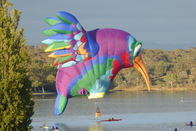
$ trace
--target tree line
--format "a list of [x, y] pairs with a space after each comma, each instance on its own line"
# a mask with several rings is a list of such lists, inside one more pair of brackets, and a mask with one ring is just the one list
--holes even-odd
[[30, 125], [32, 121], [31, 117], [34, 113], [33, 109], [34, 103], [32, 99], [31, 86], [31, 81], [29, 80], [28, 69], [27, 67], [29, 63], [28, 62], [30, 58], [25, 48], [26, 39], [23, 35], [24, 28], [18, 28], [18, 24], [20, 17], [21, 12], [16, 9], [9, 10], [8, 8], [12, 6], [12, 3], [8, 2], [8, 0], [1, 0], [0, 3], [0, 61], [0, 65], [1, 69], [0, 74], [0, 131], [30, 131]]
[[[172, 51], [157, 49], [143, 49], [141, 53], [144, 62], [147, 68], [151, 81], [151, 87], [154, 88], [159, 89], [192, 88], [196, 88], [196, 48], [191, 46], [188, 50], [178, 49]], [[48, 58], [47, 55], [50, 54], [43, 51], [47, 46], [43, 44], [36, 47], [34, 46], [26, 45], [29, 54], [31, 59], [29, 63], [28, 68], [30, 72], [30, 79], [32, 83], [32, 89], [34, 92], [41, 91], [55, 91], [55, 78], [57, 70], [57, 67], [53, 65], [54, 58]], [[120, 71], [115, 78], [111, 86], [110, 85], [110, 89], [134, 89], [138, 90], [146, 88], [146, 85], [144, 80], [139, 72], [133, 68], [127, 68]]]
[[[151, 80], [151, 86], [152, 88], [161, 89], [190, 89], [196, 88], [196, 47], [192, 47], [187, 50], [179, 49], [177, 49], [172, 51], [156, 49], [143, 49], [141, 53], [145, 64], [146, 64], [147, 69]], [[145, 82], [139, 72], [134, 69], [130, 68], [126, 69], [123, 69], [117, 76], [114, 81], [114, 85], [119, 86], [122, 88], [130, 88], [141, 89], [146, 88], [146, 86]]]

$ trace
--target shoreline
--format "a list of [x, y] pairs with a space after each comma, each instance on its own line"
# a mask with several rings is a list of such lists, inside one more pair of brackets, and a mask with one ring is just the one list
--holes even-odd
[[[177, 88], [163, 88], [165, 87], [161, 88], [156, 87], [152, 88], [151, 89], [149, 92], [154, 91], [196, 91], [196, 88], [183, 87]], [[112, 89], [107, 92], [125, 91], [128, 92], [143, 91], [149, 91], [145, 88], [122, 88], [119, 87]]]
[[[196, 88], [187, 88], [183, 87], [185, 88], [172, 88], [174, 89], [168, 88], [150, 88], [152, 89], [148, 92], [157, 91], [196, 91]], [[114, 89], [109, 90], [106, 92], [118, 92], [122, 91], [125, 92], [129, 92], [144, 91], [148, 91], [147, 89], [143, 88], [144, 89], [132, 88], [116, 88]], [[57, 93], [55, 92], [48, 92], [44, 93], [32, 93], [34, 97], [35, 96], [48, 95], [57, 95]]]
[[54, 92], [47, 92], [45, 93], [32, 93], [33, 97], [34, 96], [47, 95], [56, 95], [58, 93]]

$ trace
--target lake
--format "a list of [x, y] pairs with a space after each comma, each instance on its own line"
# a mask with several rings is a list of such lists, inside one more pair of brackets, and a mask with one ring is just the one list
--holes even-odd
[[[56, 96], [34, 96], [35, 105], [34, 108], [35, 113], [32, 117], [33, 120], [31, 124], [34, 128], [31, 130], [36, 131], [42, 131], [41, 125], [43, 120], [46, 121], [46, 125], [50, 128], [53, 126], [59, 126], [60, 131], [174, 131], [175, 127], [180, 131], [196, 131], [196, 126], [190, 127], [185, 125], [185, 123], [189, 123], [191, 121], [196, 125], [196, 91], [163, 91], [155, 92], [157, 91], [146, 92], [148, 91], [128, 92], [120, 91], [118, 92], [106, 93], [105, 97], [100, 99], [95, 99], [89, 100], [86, 96], [78, 97], [71, 98], [64, 113], [58, 116], [53, 113]], [[95, 106], [95, 100], [101, 111], [101, 117], [96, 117], [94, 116], [96, 105]], [[121, 121], [103, 122], [99, 123], [98, 121], [108, 118], [122, 119]]]

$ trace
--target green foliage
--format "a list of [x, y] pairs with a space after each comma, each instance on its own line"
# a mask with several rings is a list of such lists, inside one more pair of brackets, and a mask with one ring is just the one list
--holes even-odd
[[[146, 65], [149, 74], [151, 79], [151, 87], [161, 88], [165, 87], [166, 88], [185, 87], [195, 88], [196, 86], [196, 48], [192, 47], [187, 50], [184, 50], [180, 49], [171, 51], [156, 49], [151, 50], [149, 49], [143, 49], [141, 55], [142, 53], [143, 60]], [[116, 77], [113, 82], [113, 85], [131, 89], [136, 87], [139, 89], [145, 87], [146, 89], [146, 86], [143, 79], [138, 71], [132, 68], [128, 68], [125, 70], [121, 70], [119, 74]]]
[[[145, 63], [151, 79], [151, 87], [161, 88], [166, 87], [164, 88], [186, 87], [190, 87], [192, 88], [196, 86], [196, 48], [193, 47], [186, 51], [181, 49], [170, 51], [157, 49], [151, 50], [147, 49], [143, 49], [141, 54]], [[57, 71], [56, 67], [52, 65], [54, 59], [47, 57], [48, 53], [45, 53], [44, 50], [46, 47], [46, 45], [41, 45], [37, 47], [27, 45], [26, 47], [31, 58], [31, 62], [29, 63], [28, 67], [30, 71], [30, 79], [33, 85], [32, 87], [44, 87], [48, 91], [55, 91], [55, 81], [56, 71]], [[120, 87], [120, 89], [142, 89], [147, 87], [144, 80], [140, 73], [136, 69], [132, 68], [127, 68], [120, 71], [115, 78], [110, 88], [111, 89], [116, 87]], [[167, 80], [168, 74], [173, 74], [177, 77], [175, 81], [171, 81]]]
[[177, 78], [178, 77], [174, 74], [169, 74], [171, 73], [167, 74], [164, 78], [164, 80], [165, 80], [167, 84], [168, 82], [171, 86], [172, 89], [173, 87], [173, 83], [176, 82]]
[[163, 61], [159, 61], [155, 67], [154, 75], [157, 77], [161, 77], [161, 76], [165, 75], [168, 67], [167, 63]]
[[31, 56], [31, 61], [29, 61], [28, 65], [30, 81], [32, 82], [32, 87], [34, 92], [43, 91], [55, 91], [55, 78], [57, 70], [55, 66], [53, 66], [53, 60], [55, 59], [49, 58], [48, 57], [48, 53], [45, 53], [44, 50], [46, 47], [46, 45], [42, 44], [43, 45], [39, 45], [37, 48], [33, 46], [26, 45], [26, 47], [30, 56]]
[[31, 83], [27, 75], [28, 72], [27, 67], [29, 56], [24, 46], [26, 41], [23, 35], [23, 28], [17, 29], [21, 11], [14, 9], [10, 12], [8, 12], [8, 7], [13, 5], [7, 1], [9, 0], [2, 0], [0, 3], [0, 60], [1, 73], [0, 78], [0, 130], [7, 131], [26, 131], [30, 130], [29, 126], [32, 120], [30, 119], [33, 114], [33, 108], [34, 102], [30, 99], [32, 99], [31, 87]]

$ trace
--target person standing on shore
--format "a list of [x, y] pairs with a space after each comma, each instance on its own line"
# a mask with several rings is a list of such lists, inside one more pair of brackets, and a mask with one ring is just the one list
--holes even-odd
[[193, 122], [191, 120], [190, 122], [190, 126], [193, 126]]

